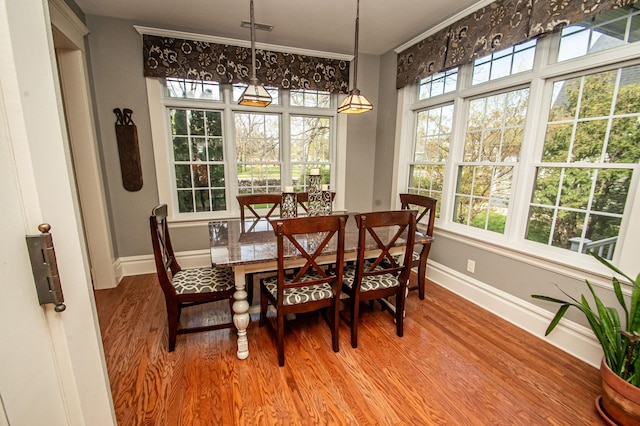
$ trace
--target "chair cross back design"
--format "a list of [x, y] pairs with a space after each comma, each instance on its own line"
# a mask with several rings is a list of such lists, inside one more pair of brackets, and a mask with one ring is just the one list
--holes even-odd
[[[338, 335], [340, 294], [343, 273], [345, 226], [348, 215], [333, 215], [291, 218], [287, 219], [275, 219], [271, 221], [277, 240], [277, 276], [264, 278], [260, 282], [261, 295], [260, 326], [268, 323], [276, 335], [276, 346], [279, 366], [284, 366], [284, 319], [287, 314], [308, 312], [328, 308], [330, 315], [324, 317], [330, 327], [332, 335], [332, 347], [335, 352], [339, 351]], [[294, 258], [303, 259], [304, 264], [292, 273], [287, 273], [291, 268], [285, 265], [285, 257], [291, 257], [292, 253]], [[319, 255], [335, 254], [331, 259], [332, 268], [322, 267], [318, 261]], [[276, 309], [276, 320], [267, 317], [267, 310], [269, 303]]]
[[[158, 279], [164, 295], [167, 312], [168, 330], [168, 352], [174, 351], [177, 335], [202, 331], [214, 330], [235, 327], [231, 321], [231, 309], [235, 288], [233, 271], [229, 268], [214, 268], [208, 267], [200, 268], [182, 269], [175, 257], [171, 242], [167, 220], [167, 204], [162, 204], [153, 208], [150, 218], [150, 226], [152, 243]], [[228, 322], [203, 326], [185, 328], [180, 326], [180, 315], [183, 308], [223, 300], [229, 301], [230, 317]]]
[[[416, 221], [420, 224], [423, 219], [427, 218], [425, 233], [432, 238], [433, 234], [437, 199], [417, 194], [400, 194], [401, 208], [406, 209], [418, 208], [418, 213]], [[418, 289], [419, 293], [419, 297], [422, 301], [425, 297], [425, 291], [426, 267], [428, 256], [431, 246], [431, 242], [420, 245], [419, 251], [412, 253], [412, 263], [411, 267], [418, 267], [418, 283], [417, 287], [409, 287], [410, 290]]]
[[[368, 270], [363, 273], [366, 275], [378, 275], [386, 273], [394, 273], [402, 270], [402, 266], [398, 264], [396, 258], [390, 254], [390, 250], [395, 244], [402, 234], [407, 229], [408, 225], [405, 224], [400, 226], [394, 236], [390, 238], [388, 242], [384, 243], [377, 234], [374, 227], [363, 227], [366, 231], [365, 238], [367, 233], [373, 238], [381, 252], [375, 260], [368, 265]], [[382, 262], [386, 262], [390, 267], [380, 270], [382, 266]], [[365, 220], [360, 216], [356, 216], [356, 220]], [[365, 244], [363, 240], [361, 244]]]
[[[277, 209], [279, 214], [280, 207], [282, 198], [281, 194], [246, 194], [244, 195], [239, 195], [236, 197], [239, 203], [242, 227], [242, 232], [251, 232], [262, 218], [270, 219]], [[271, 207], [265, 215], [261, 215], [254, 207], [258, 205], [271, 205]], [[245, 209], [248, 209], [252, 214], [252, 222], [248, 229], [246, 226]]]
[[[351, 326], [351, 345], [356, 349], [360, 306], [361, 301], [371, 301], [395, 296], [395, 310], [396, 334], [401, 338], [403, 334], [404, 304], [406, 293], [406, 288], [410, 270], [411, 254], [415, 237], [416, 217], [416, 212], [412, 210], [401, 210], [397, 211], [376, 212], [356, 214], [355, 217], [359, 231], [357, 255], [355, 264], [345, 267], [343, 282], [343, 291], [349, 295], [350, 317], [341, 316]], [[366, 244], [367, 236], [375, 241], [381, 253], [373, 260], [365, 258], [365, 252], [369, 251]], [[403, 254], [401, 264], [390, 251], [393, 246], [403, 248]], [[383, 240], [380, 236], [384, 231], [390, 236]], [[396, 233], [390, 233], [394, 228]], [[398, 244], [401, 237], [403, 242]]]

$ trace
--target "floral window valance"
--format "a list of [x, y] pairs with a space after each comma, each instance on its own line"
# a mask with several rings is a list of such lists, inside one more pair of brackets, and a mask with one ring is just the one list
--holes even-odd
[[[251, 52], [250, 48], [200, 41], [150, 35], [144, 34], [143, 42], [144, 75], [148, 77], [168, 77], [199, 80], [216, 81], [222, 83], [249, 83], [251, 68]], [[301, 89], [325, 91], [336, 93], [348, 93], [349, 79], [349, 62], [343, 60], [323, 58], [287, 53], [256, 49], [256, 73], [258, 80], [266, 86], [288, 89]]]
[[397, 72], [396, 87], [401, 88], [409, 84], [415, 83], [428, 76], [465, 63], [532, 38], [557, 30], [566, 25], [590, 20], [598, 14], [617, 8], [633, 5], [636, 0], [498, 0], [480, 9], [399, 53], [397, 60]]

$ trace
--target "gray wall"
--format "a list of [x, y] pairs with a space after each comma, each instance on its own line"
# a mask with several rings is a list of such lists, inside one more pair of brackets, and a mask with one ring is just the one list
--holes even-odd
[[373, 196], [373, 206], [374, 210], [382, 211], [395, 208], [395, 200], [391, 199], [393, 179], [394, 154], [395, 142], [397, 93], [395, 80], [396, 80], [397, 55], [393, 50], [380, 57], [379, 99], [377, 117], [375, 163], [375, 175], [373, 184], [376, 189]]
[[377, 115], [376, 111], [378, 103], [379, 57], [360, 54], [358, 61], [358, 89], [375, 106], [373, 111], [360, 114], [347, 115], [348, 125], [347, 135], [345, 207], [349, 212], [359, 212], [370, 211], [372, 207], [374, 190], [374, 173], [376, 145], [376, 125]]
[[[152, 254], [148, 226], [148, 217], [152, 209], [158, 202], [158, 196], [145, 79], [143, 75], [142, 40], [132, 25], [154, 26], [152, 23], [139, 22], [89, 15], [85, 17], [90, 33], [88, 37], [91, 73], [95, 99], [96, 117], [107, 201], [109, 206], [114, 238], [115, 258]], [[376, 143], [376, 112], [347, 117], [347, 141], [346, 208], [351, 211], [367, 211], [372, 209], [372, 205]], [[128, 108], [133, 110], [133, 119], [136, 124], [143, 172], [143, 188], [137, 192], [129, 192], [123, 188], [114, 125], [115, 121], [114, 108]], [[370, 55], [359, 55], [359, 87], [373, 104], [377, 105], [379, 57]], [[208, 232], [205, 226], [200, 225], [187, 228], [173, 228], [172, 239], [176, 251], [204, 249], [208, 247]]]

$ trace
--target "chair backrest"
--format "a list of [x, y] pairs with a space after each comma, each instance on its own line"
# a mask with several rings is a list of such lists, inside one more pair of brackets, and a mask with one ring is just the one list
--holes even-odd
[[[257, 224], [259, 220], [263, 218], [270, 219], [276, 210], [277, 208], [279, 210], [282, 198], [282, 194], [245, 194], [236, 196], [240, 209], [242, 228], [243, 232], [249, 232], [253, 230]], [[257, 211], [255, 206], [262, 206], [266, 207], [271, 206], [266, 214], [262, 215]], [[249, 220], [250, 226], [246, 229], [245, 218], [245, 209], [248, 209], [252, 214]]]
[[181, 268], [175, 257], [171, 242], [167, 220], [167, 204], [161, 204], [153, 208], [150, 218], [150, 226], [152, 243], [157, 273], [160, 284], [166, 297], [176, 297], [176, 292], [171, 282], [172, 277], [182, 269]]
[[[297, 202], [300, 207], [302, 207], [303, 210], [308, 213], [308, 192], [299, 192], [301, 193], [297, 193]], [[332, 191], [331, 194], [331, 201], [333, 202], [334, 199], [337, 193]]]
[[[354, 215], [359, 229], [358, 246], [356, 264], [356, 282], [360, 282], [362, 277], [386, 274], [393, 274], [399, 277], [400, 281], [405, 283], [409, 276], [412, 258], [412, 253], [416, 228], [416, 210], [398, 210], [390, 211], [363, 213]], [[367, 239], [374, 242], [380, 252], [376, 259], [365, 258], [365, 252], [372, 249], [366, 245]], [[396, 257], [390, 253], [391, 249], [399, 246], [403, 247], [404, 256], [401, 265], [396, 261]]]
[[437, 200], [431, 197], [415, 194], [402, 193], [404, 194], [399, 194], [402, 209], [415, 209], [417, 206], [418, 213], [416, 219], [416, 223], [427, 223], [426, 235], [433, 236], [434, 224]]
[[[338, 296], [342, 285], [342, 278], [344, 266], [344, 249], [345, 227], [348, 215], [333, 215], [331, 216], [318, 216], [283, 219], [275, 219], [271, 221], [277, 240], [278, 270], [278, 302], [283, 301], [284, 288], [293, 287], [298, 288], [311, 286], [328, 282], [334, 289], [334, 295]], [[304, 265], [295, 271], [292, 279], [285, 282], [285, 273], [284, 258], [292, 255], [305, 259]], [[324, 252], [335, 253], [335, 259], [330, 262], [335, 265], [335, 274], [327, 272], [318, 262], [318, 257]], [[309, 275], [313, 275], [313, 279], [309, 279]]]

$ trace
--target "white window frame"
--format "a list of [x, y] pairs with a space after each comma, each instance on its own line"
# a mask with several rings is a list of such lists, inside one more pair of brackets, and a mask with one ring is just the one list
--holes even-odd
[[[238, 217], [240, 212], [235, 198], [238, 192], [236, 171], [231, 169], [236, 166], [234, 111], [275, 113], [281, 115], [281, 155], [283, 165], [281, 172], [283, 186], [289, 178], [290, 172], [288, 165], [289, 146], [288, 148], [290, 115], [315, 115], [331, 117], [331, 179], [336, 195], [334, 207], [336, 211], [344, 210], [344, 201], [346, 165], [346, 148], [347, 120], [335, 111], [339, 100], [337, 95], [332, 95], [331, 108], [288, 107], [288, 91], [280, 90], [281, 104], [258, 110], [238, 105], [231, 100], [232, 90], [231, 85], [222, 85], [223, 101], [217, 101], [193, 99], [171, 98], [165, 95], [164, 79], [146, 77], [146, 82], [158, 193], [159, 202], [168, 204], [168, 218], [173, 222], [186, 222], [205, 223], [211, 220]], [[168, 109], [172, 107], [216, 110], [222, 112], [226, 192], [226, 210], [214, 212], [179, 213], [178, 208], [174, 174], [172, 168], [172, 145]]]
[[[415, 129], [416, 111], [450, 102], [454, 103], [454, 122], [451, 135], [450, 160], [445, 171], [445, 184], [439, 218], [436, 218], [436, 232], [458, 241], [557, 271], [569, 271], [572, 275], [579, 271], [588, 271], [604, 275], [604, 267], [589, 256], [564, 249], [524, 240], [530, 198], [534, 180], [536, 159], [543, 148], [545, 126], [533, 124], [542, 116], [546, 124], [553, 81], [605, 69], [611, 69], [640, 63], [640, 43], [631, 44], [556, 63], [549, 59], [558, 53], [559, 35], [555, 34], [538, 40], [533, 70], [475, 85], [471, 85], [472, 63], [460, 67], [458, 75], [458, 91], [418, 101], [418, 85], [407, 86], [399, 91], [397, 110], [397, 122], [393, 195], [399, 208], [398, 194], [407, 190]], [[528, 86], [530, 91], [524, 138], [520, 160], [514, 175], [511, 201], [504, 235], [455, 223], [452, 219], [457, 167], [464, 146], [465, 118], [469, 99], [513, 88]], [[629, 191], [630, 197], [626, 205], [617, 248], [612, 262], [623, 270], [637, 270], [637, 253], [640, 249], [640, 220], [632, 220], [640, 215], [640, 180], [636, 171]]]

